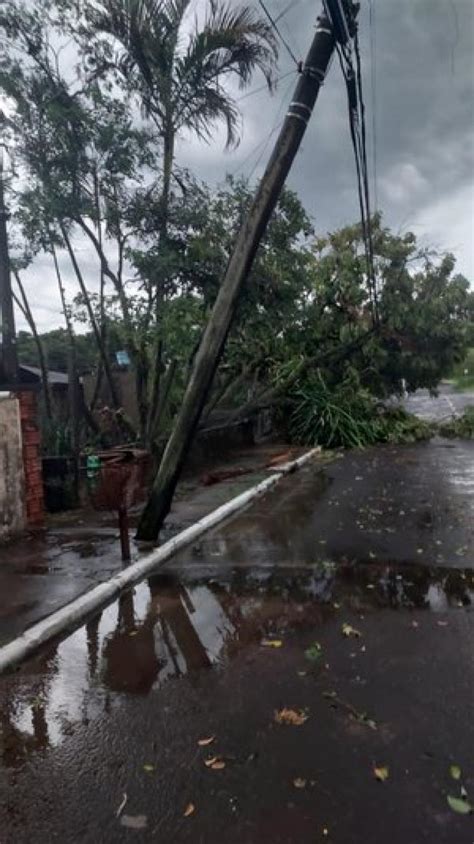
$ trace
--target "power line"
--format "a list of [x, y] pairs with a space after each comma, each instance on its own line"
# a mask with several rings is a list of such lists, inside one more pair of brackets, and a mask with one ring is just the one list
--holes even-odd
[[269, 21], [272, 26], [292, 59], [297, 67], [299, 66], [299, 62], [295, 54], [290, 46], [286, 40], [283, 36], [274, 19], [268, 10], [263, 0], [258, 0], [261, 7]]
[[[286, 87], [281, 99], [276, 115], [275, 121], [266, 137], [260, 140], [248, 154], [232, 174], [234, 176], [243, 171], [246, 165], [253, 157], [257, 151], [261, 149], [260, 153], [250, 172], [246, 178], [249, 181], [264, 154], [272, 135], [279, 129], [283, 121], [280, 117], [282, 110], [285, 105], [289, 90], [293, 80], [291, 79], [289, 83]], [[291, 71], [290, 74], [285, 74], [285, 77], [289, 75], [294, 76], [295, 71]]]
[[[235, 102], [238, 103], [255, 95], [264, 91], [268, 91], [270, 86], [266, 83], [251, 91], [246, 93], [239, 97], [235, 99]], [[286, 78], [295, 74], [296, 70], [291, 70], [277, 77], [274, 81], [275, 85]]]
[[353, 37], [353, 43], [356, 59], [356, 71], [352, 59], [352, 46], [337, 43], [336, 48], [342, 71], [346, 83], [350, 130], [356, 168], [358, 194], [361, 217], [361, 223], [367, 272], [367, 279], [370, 297], [374, 325], [379, 324], [376, 276], [375, 272], [369, 185], [367, 163], [366, 142], [365, 109], [363, 98], [360, 54], [357, 30]]
[[372, 129], [372, 159], [373, 181], [375, 211], [379, 210], [378, 193], [378, 184], [377, 171], [378, 167], [377, 156], [377, 93], [376, 70], [377, 52], [375, 11], [374, 0], [368, 0], [369, 4], [369, 15], [370, 49], [371, 79], [371, 107]]
[[247, 178], [249, 181], [259, 164], [266, 150], [271, 137], [280, 127], [283, 121], [281, 118], [281, 113], [286, 103], [289, 91], [292, 84], [292, 79], [286, 88], [281, 100], [276, 116], [275, 121], [262, 149], [254, 165]]

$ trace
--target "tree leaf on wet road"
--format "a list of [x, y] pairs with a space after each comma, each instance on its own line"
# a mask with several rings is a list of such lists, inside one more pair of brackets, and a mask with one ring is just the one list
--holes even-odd
[[216, 756], [204, 760], [204, 763], [206, 767], [211, 767], [218, 759], [218, 757]]
[[446, 627], [448, 626], [448, 622], [443, 620], [438, 620], [437, 623], [438, 626], [442, 627]]
[[450, 773], [451, 777], [455, 780], [459, 780], [461, 777], [461, 770], [459, 766], [457, 765], [451, 765], [450, 768]]
[[144, 764], [143, 766], [143, 770], [148, 773], [150, 773], [154, 771], [155, 770], [155, 766], [151, 764]]
[[294, 710], [286, 707], [278, 711], [275, 711], [274, 720], [279, 724], [299, 726], [305, 723], [309, 716], [301, 710]]
[[341, 628], [343, 636], [349, 637], [353, 637], [357, 638], [361, 636], [361, 632], [347, 623], [344, 623]]
[[322, 654], [322, 647], [319, 642], [315, 642], [305, 650], [305, 657], [310, 661], [316, 662], [321, 658]]
[[194, 813], [195, 811], [195, 806], [192, 802], [188, 803], [184, 811], [183, 815], [184, 817], [188, 817]]
[[212, 736], [204, 738], [198, 740], [198, 745], [202, 747], [208, 746], [212, 743], [213, 743], [215, 739], [215, 735], [212, 735]]
[[307, 780], [302, 778], [297, 777], [293, 781], [294, 788], [303, 789], [306, 787]]
[[447, 797], [447, 801], [451, 809], [456, 813], [465, 815], [470, 814], [473, 810], [473, 808], [469, 801], [464, 798], [459, 798], [449, 795]]
[[262, 639], [260, 643], [263, 647], [277, 648], [281, 648], [283, 645], [283, 641], [279, 639]]
[[384, 782], [388, 779], [389, 775], [389, 768], [386, 766], [379, 766], [381, 767], [374, 766], [373, 771], [375, 777], [379, 782]]
[[226, 766], [226, 762], [220, 759], [218, 759], [210, 766], [212, 770], [223, 770]]
[[125, 814], [121, 816], [120, 821], [121, 825], [127, 828], [132, 829], [139, 830], [147, 828], [147, 816], [143, 815], [139, 815], [133, 816]]

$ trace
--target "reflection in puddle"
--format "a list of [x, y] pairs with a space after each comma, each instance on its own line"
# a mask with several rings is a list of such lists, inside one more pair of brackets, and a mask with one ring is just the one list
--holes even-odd
[[396, 567], [371, 563], [345, 567], [322, 563], [305, 569], [286, 569], [266, 567], [251, 571], [240, 568], [222, 574], [208, 565], [188, 570], [181, 575], [160, 574], [139, 585], [71, 635], [25, 665], [22, 670], [2, 680], [0, 753], [4, 764], [10, 766], [21, 764], [30, 752], [58, 746], [77, 724], [85, 725], [115, 704], [120, 695], [145, 695], [156, 692], [166, 681], [225, 662], [241, 649], [258, 643], [263, 636], [300, 629], [313, 629], [325, 623], [335, 612], [333, 604], [336, 600], [347, 608], [368, 611], [386, 607], [428, 609], [436, 612], [455, 607], [470, 607], [474, 597], [474, 575], [472, 571], [408, 566]]

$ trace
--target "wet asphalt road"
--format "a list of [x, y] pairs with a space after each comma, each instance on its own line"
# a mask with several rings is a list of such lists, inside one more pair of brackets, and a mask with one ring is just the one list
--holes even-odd
[[[247, 844], [311, 844], [328, 841], [340, 844], [473, 844], [474, 816], [456, 814], [447, 804], [447, 795], [458, 797], [462, 786], [474, 803], [474, 663], [472, 659], [474, 579], [474, 442], [436, 440], [428, 444], [368, 450], [314, 466], [283, 481], [277, 490], [206, 538], [70, 636], [51, 645], [14, 674], [0, 679], [0, 842], [119, 842], [140, 841]], [[287, 707], [304, 716], [300, 725], [278, 725], [274, 714]], [[374, 767], [388, 767], [388, 779], [382, 784], [374, 777]], [[453, 763], [462, 769], [460, 782], [449, 776]], [[200, 739], [213, 737], [209, 746], [199, 746]], [[204, 764], [215, 756], [217, 769]]]

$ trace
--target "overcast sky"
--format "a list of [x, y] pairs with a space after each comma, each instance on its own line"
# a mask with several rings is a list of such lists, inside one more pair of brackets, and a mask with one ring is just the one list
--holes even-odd
[[[363, 0], [360, 16], [360, 27], [372, 190], [375, 195], [373, 159], [374, 127], [378, 206], [388, 224], [398, 231], [413, 230], [423, 243], [455, 252], [458, 270], [474, 281], [474, 4], [472, 0], [372, 0], [373, 16], [372, 39], [368, 0]], [[320, 233], [358, 219], [355, 171], [350, 142], [344, 84], [338, 64], [334, 61], [320, 96], [310, 125], [287, 183], [298, 192]], [[182, 138], [178, 148], [178, 163], [189, 167], [196, 176], [214, 184], [228, 172], [256, 178], [261, 176], [278, 131], [269, 134], [283, 119], [297, 75], [282, 79], [273, 97], [265, 90], [242, 100], [243, 136], [238, 150], [224, 152], [224, 132], [217, 132], [211, 146]], [[28, 278], [28, 288], [41, 331], [63, 323], [50, 263], [39, 260]], [[311, 0], [297, 0], [280, 20], [281, 30], [297, 57], [303, 58], [310, 42], [319, 4]], [[91, 288], [96, 288], [97, 267], [85, 243], [80, 256]], [[279, 75], [290, 71], [295, 67], [285, 48], [281, 47]], [[291, 0], [267, 0], [267, 6], [275, 16], [283, 12]], [[64, 261], [69, 295], [75, 295], [75, 286]], [[263, 81], [256, 76], [249, 91], [260, 87]], [[373, 61], [375, 86], [371, 84]]]

